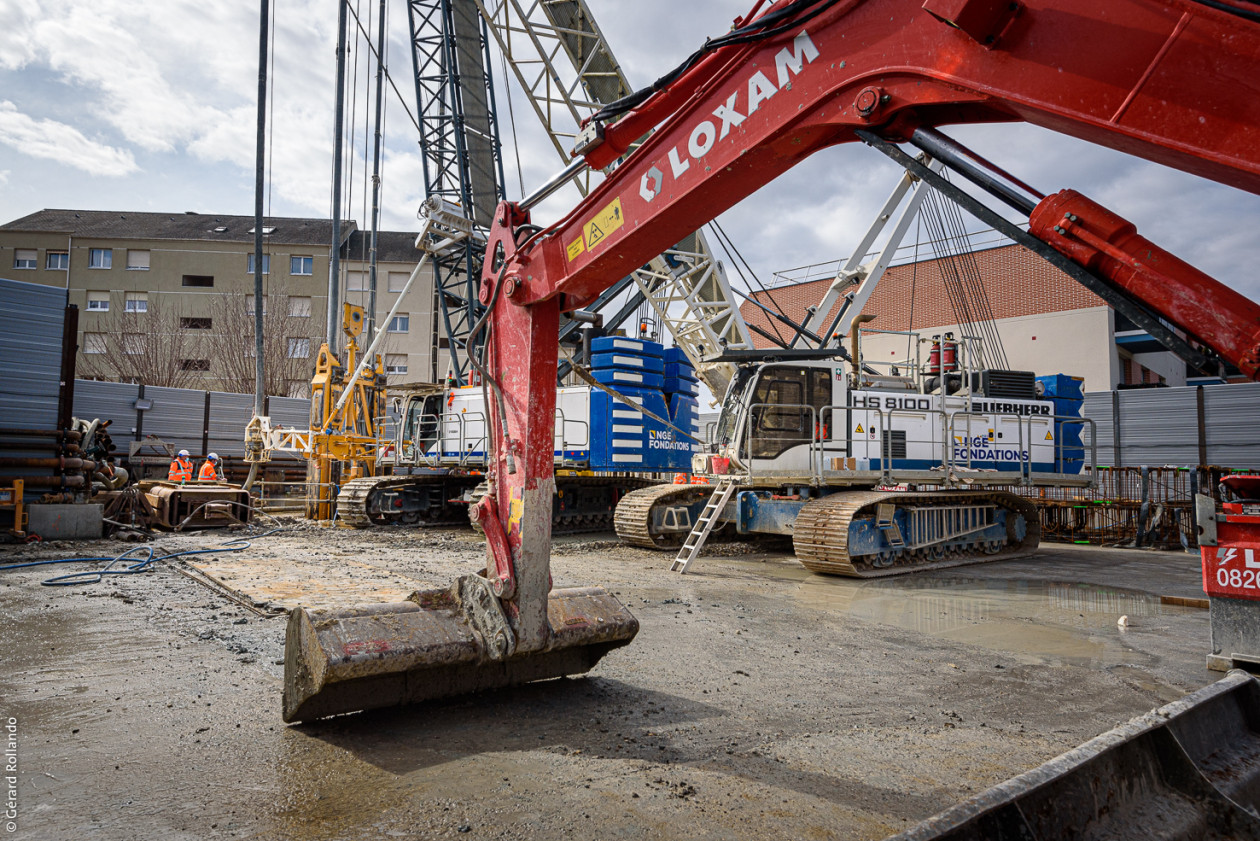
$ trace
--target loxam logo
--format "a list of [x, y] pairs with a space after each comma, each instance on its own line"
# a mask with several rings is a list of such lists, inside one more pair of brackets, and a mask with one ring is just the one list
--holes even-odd
[[[775, 57], [776, 80], [772, 81], [761, 69], [754, 73], [712, 113], [715, 120], [703, 120], [692, 128], [686, 148], [686, 155], [681, 154], [678, 146], [672, 147], [667, 156], [669, 170], [675, 180], [690, 168], [692, 161], [700, 161], [714, 146], [717, 142], [726, 138], [732, 128], [738, 126], [764, 103], [782, 90], [790, 87], [791, 77], [801, 73], [806, 63], [815, 61], [821, 55], [804, 29], [793, 40], [791, 45], [780, 50]], [[657, 161], [641, 178], [640, 196], [649, 203], [661, 193], [665, 175]], [[741, 92], [744, 96], [741, 107]]]
[[[1222, 547], [1217, 549], [1217, 561], [1220, 566], [1236, 560], [1238, 556], [1238, 549], [1234, 547]], [[1249, 569], [1260, 569], [1260, 562], [1254, 560], [1255, 550], [1251, 548], [1245, 548], [1243, 551], [1243, 556], [1245, 567]]]

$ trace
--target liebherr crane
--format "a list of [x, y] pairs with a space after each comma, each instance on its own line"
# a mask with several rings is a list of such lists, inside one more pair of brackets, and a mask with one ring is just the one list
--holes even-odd
[[[284, 719], [294, 721], [588, 671], [605, 653], [632, 640], [639, 624], [618, 600], [600, 587], [552, 589], [550, 567], [555, 371], [559, 314], [582, 307], [619, 278], [802, 160], [828, 146], [870, 138], [901, 143], [942, 124], [1027, 121], [1260, 194], [1260, 19], [1252, 4], [1233, 0], [1031, 0], [1008, 4], [972, 0], [791, 0], [766, 7], [761, 1], [726, 34], [711, 39], [663, 84], [602, 110], [590, 124], [584, 164], [600, 169], [624, 155], [651, 125], [657, 130], [563, 219], [541, 230], [530, 223], [530, 206], [549, 190], [536, 191], [529, 202], [499, 204], [490, 233], [479, 293], [493, 326], [484, 362], [493, 380], [493, 488], [482, 500], [487, 542], [486, 570], [461, 577], [451, 589], [417, 593], [410, 602], [339, 614], [295, 610], [287, 633]], [[1030, 233], [1211, 349], [1252, 379], [1260, 378], [1260, 306], [1173, 257], [1136, 233], [1132, 225], [1072, 190], [1039, 199], [1031, 212]], [[908, 507], [924, 511], [952, 504], [948, 491], [907, 496]], [[582, 238], [590, 223], [603, 222], [607, 233], [593, 249]], [[851, 531], [822, 536], [838, 551]], [[1018, 538], [1011, 516], [1001, 540]]]

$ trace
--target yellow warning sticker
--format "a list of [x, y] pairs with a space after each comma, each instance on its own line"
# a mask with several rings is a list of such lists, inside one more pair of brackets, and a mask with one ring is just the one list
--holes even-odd
[[859, 424], [856, 428], [855, 433], [858, 434], [863, 434], [864, 430], [861, 424]]
[[523, 516], [523, 501], [520, 495], [520, 490], [518, 489], [513, 491], [509, 513], [509, 532], [514, 528], [519, 531], [521, 520]]
[[1047, 431], [1045, 436], [1045, 440], [1053, 440], [1052, 435], [1050, 431]]
[[583, 226], [583, 239], [587, 250], [592, 249], [624, 224], [624, 219], [620, 199], [616, 198]]
[[989, 428], [988, 433], [988, 439], [993, 441], [994, 437], [994, 430]]
[[579, 256], [585, 251], [585, 246], [584, 239], [580, 237], [568, 244], [567, 249], [567, 259], [571, 262]]

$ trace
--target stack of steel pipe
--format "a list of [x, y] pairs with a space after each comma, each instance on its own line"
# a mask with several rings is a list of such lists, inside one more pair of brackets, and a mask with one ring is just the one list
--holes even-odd
[[14, 480], [21, 480], [29, 491], [68, 492], [82, 492], [90, 488], [90, 476], [97, 467], [96, 461], [83, 457], [80, 447], [82, 433], [75, 431], [10, 428], [0, 428], [0, 485], [11, 485]]

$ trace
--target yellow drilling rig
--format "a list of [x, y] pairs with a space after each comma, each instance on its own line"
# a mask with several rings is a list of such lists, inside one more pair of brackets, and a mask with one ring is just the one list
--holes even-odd
[[329, 520], [333, 517], [338, 486], [343, 482], [376, 475], [378, 451], [386, 423], [386, 379], [380, 353], [367, 360], [361, 360], [358, 340], [364, 329], [364, 308], [344, 303], [342, 325], [347, 341], [344, 366], [325, 342], [319, 350], [311, 383], [311, 405], [308, 429], [272, 428], [268, 416], [254, 417], [246, 427], [246, 460], [253, 462], [268, 462], [273, 452], [301, 453], [307, 460], [306, 493], [306, 515], [308, 519]]

